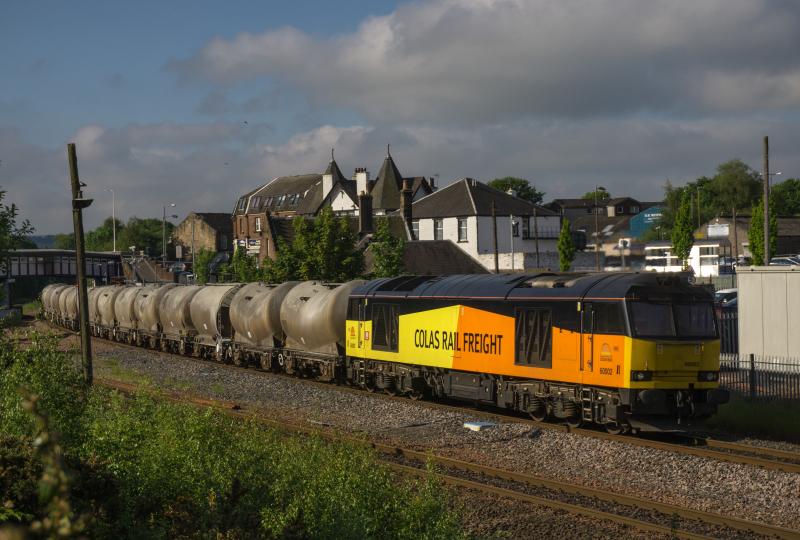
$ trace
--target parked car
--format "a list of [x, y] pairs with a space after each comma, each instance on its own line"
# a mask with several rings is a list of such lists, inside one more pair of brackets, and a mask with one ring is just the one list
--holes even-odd
[[719, 305], [723, 307], [728, 307], [728, 304], [733, 301], [734, 303], [737, 299], [738, 291], [736, 288], [731, 288], [727, 289], [721, 289], [715, 292], [714, 297], [715, 304]]
[[792, 256], [782, 256], [780, 257], [774, 257], [770, 260], [769, 265], [772, 266], [800, 266], [800, 259]]

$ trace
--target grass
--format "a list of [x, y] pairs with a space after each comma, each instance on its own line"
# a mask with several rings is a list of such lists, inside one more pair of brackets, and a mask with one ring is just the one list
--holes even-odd
[[727, 432], [744, 435], [750, 435], [774, 439], [800, 442], [800, 403], [796, 400], [782, 400], [768, 401], [750, 400], [733, 393], [729, 403], [719, 407], [718, 413], [704, 422], [707, 427], [719, 429]]
[[[35, 337], [27, 351], [16, 350], [10, 342], [0, 343], [0, 463], [0, 471], [13, 462], [18, 464], [12, 477], [0, 475], [0, 538], [4, 520], [30, 527], [68, 516], [82, 533], [91, 538], [317, 538], [365, 538], [430, 539], [462, 537], [459, 515], [453, 511], [449, 495], [432, 477], [421, 481], [398, 481], [370, 449], [308, 437], [288, 437], [260, 425], [141, 394], [130, 399], [98, 387], [90, 388], [82, 383], [80, 371], [68, 353], [58, 352], [53, 339]], [[110, 367], [125, 372], [113, 358]]]
[[35, 300], [23, 304], [22, 308], [22, 312], [23, 316], [27, 316], [34, 317], [40, 313], [41, 309], [41, 304], [39, 300]]

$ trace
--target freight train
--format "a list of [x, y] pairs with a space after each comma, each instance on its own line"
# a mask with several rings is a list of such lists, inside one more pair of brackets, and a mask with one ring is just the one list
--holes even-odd
[[[719, 386], [719, 342], [711, 295], [681, 274], [649, 273], [542, 273], [530, 274], [407, 276], [334, 284], [313, 281], [266, 284], [103, 286], [89, 291], [89, 323], [94, 336], [165, 351], [351, 385], [414, 398], [450, 398], [522, 412], [538, 420], [553, 418], [573, 425], [598, 424], [613, 432], [683, 428], [697, 419], [712, 415], [729, 397]], [[43, 314], [50, 322], [76, 331], [79, 325], [76, 286], [50, 285], [42, 293]]]

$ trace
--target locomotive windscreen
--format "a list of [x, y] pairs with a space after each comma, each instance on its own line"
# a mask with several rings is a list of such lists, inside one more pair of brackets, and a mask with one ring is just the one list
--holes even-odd
[[669, 301], [641, 300], [629, 301], [629, 316], [633, 337], [652, 338], [717, 338], [717, 332], [713, 309], [711, 302], [699, 301], [677, 297]]

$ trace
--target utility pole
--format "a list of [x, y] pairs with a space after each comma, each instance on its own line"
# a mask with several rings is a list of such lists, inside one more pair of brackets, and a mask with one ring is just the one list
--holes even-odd
[[596, 271], [600, 271], [599, 250], [598, 241], [599, 243], [599, 237], [598, 210], [598, 191], [599, 187], [595, 185], [594, 198], [594, 209], [595, 233], [594, 246], [596, 267]]
[[514, 249], [514, 218], [513, 214], [509, 214], [510, 224], [510, 235], [511, 257], [511, 271], [513, 272], [515, 268], [515, 264], [514, 257], [515, 256]]
[[538, 226], [537, 207], [535, 203], [534, 204], [533, 212], [534, 226], [535, 252], [536, 254], [536, 265], [537, 269], [541, 268], [540, 261], [539, 241]]
[[89, 331], [88, 298], [86, 278], [84, 235], [82, 216], [82, 209], [86, 208], [92, 203], [92, 199], [84, 199], [81, 187], [85, 186], [79, 179], [77, 163], [76, 148], [75, 143], [69, 143], [67, 147], [72, 196], [72, 208], [76, 253], [77, 281], [81, 338], [82, 364], [86, 383], [92, 385], [93, 373], [90, 336]]
[[113, 188], [107, 188], [106, 191], [110, 191], [112, 195], [112, 230], [113, 246], [112, 250], [116, 253], [116, 231], [115, 208], [115, 193]]
[[493, 199], [491, 205], [491, 209], [493, 228], [493, 237], [494, 259], [494, 266], [495, 274], [499, 274], [499, 263], [498, 240], [497, 222], [496, 209], [496, 205]]
[[702, 226], [701, 219], [700, 202], [701, 204], [700, 195], [700, 185], [696, 186], [697, 197], [697, 213], [698, 227], [698, 231]]
[[192, 272], [196, 277], [195, 258], [195, 219], [192, 219], [191, 224], [191, 239], [192, 261]]
[[764, 136], [763, 141], [763, 217], [764, 221], [763, 225], [764, 237], [764, 257], [763, 264], [768, 266], [770, 259], [770, 250], [769, 213], [769, 145], [768, 136]]

